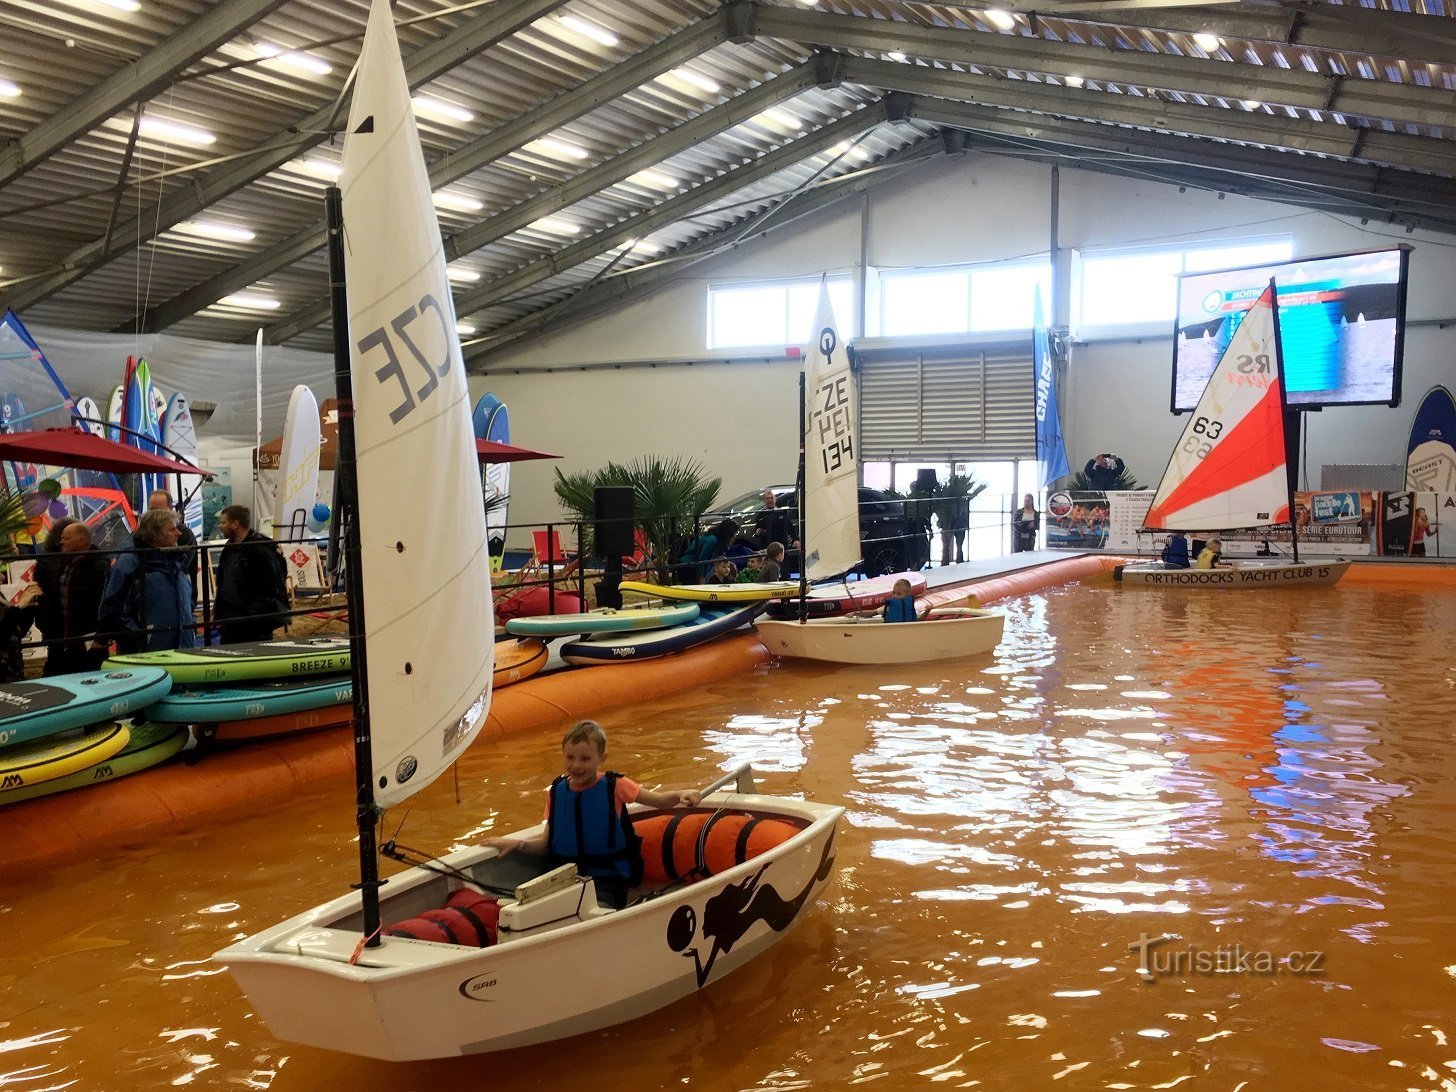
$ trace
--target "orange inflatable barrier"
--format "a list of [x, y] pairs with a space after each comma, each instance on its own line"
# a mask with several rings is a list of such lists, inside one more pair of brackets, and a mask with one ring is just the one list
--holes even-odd
[[753, 858], [785, 842], [801, 829], [788, 820], [756, 817], [738, 813], [697, 811], [662, 814], [634, 821], [634, 829], [642, 841], [641, 849], [644, 865], [644, 884], [662, 884], [688, 877], [697, 870], [701, 843], [702, 874], [717, 874]]
[[1083, 555], [1037, 565], [1005, 575], [975, 580], [960, 584], [938, 588], [917, 598], [917, 606], [921, 608], [961, 604], [972, 597], [978, 605], [985, 606], [994, 602], [1089, 578], [1110, 571], [1117, 564], [1125, 562], [1125, 558], [1102, 555]]

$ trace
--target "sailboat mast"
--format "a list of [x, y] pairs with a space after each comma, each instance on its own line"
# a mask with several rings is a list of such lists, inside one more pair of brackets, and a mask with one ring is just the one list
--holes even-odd
[[1286, 374], [1286, 363], [1282, 346], [1279, 317], [1279, 306], [1277, 286], [1272, 276], [1269, 283], [1273, 295], [1271, 313], [1273, 339], [1278, 367], [1278, 382], [1286, 468], [1286, 486], [1291, 534], [1291, 542], [1293, 561], [1298, 564], [1298, 530], [1294, 496], [1296, 484], [1300, 440], [1301, 414], [1289, 408]]
[[807, 546], [808, 542], [805, 519], [807, 494], [806, 485], [806, 372], [801, 369], [798, 376], [799, 386], [799, 456], [796, 488], [797, 492], [798, 527], [800, 571], [799, 621], [806, 624], [808, 613], [807, 602], [808, 580]]
[[364, 635], [366, 631], [361, 558], [350, 339], [343, 236], [342, 193], [338, 186], [329, 186], [325, 194], [336, 393], [338, 404], [338, 449], [336, 457], [337, 519], [344, 519], [345, 588], [348, 610], [353, 702], [357, 824], [364, 933], [366, 946], [378, 946], [380, 921], [378, 864], [375, 831], [375, 803], [371, 779], [373, 766]]

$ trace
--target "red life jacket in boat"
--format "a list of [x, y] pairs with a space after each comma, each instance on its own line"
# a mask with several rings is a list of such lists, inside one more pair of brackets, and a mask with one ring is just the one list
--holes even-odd
[[496, 943], [500, 908], [498, 899], [464, 888], [451, 892], [443, 908], [428, 910], [416, 917], [398, 922], [383, 929], [383, 934], [471, 947], [485, 947]]

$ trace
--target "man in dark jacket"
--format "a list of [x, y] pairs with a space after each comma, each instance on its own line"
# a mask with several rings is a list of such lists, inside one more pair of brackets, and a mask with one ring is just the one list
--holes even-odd
[[1106, 491], [1115, 488], [1117, 480], [1125, 468], [1124, 462], [1116, 454], [1102, 453], [1087, 462], [1084, 468], [1084, 474], [1088, 481], [1089, 490]]
[[222, 644], [270, 640], [274, 629], [285, 621], [283, 615], [288, 609], [285, 563], [274, 541], [252, 530], [250, 508], [234, 504], [219, 512], [219, 531], [229, 541], [222, 549], [217, 568], [216, 617], [220, 624]]
[[62, 563], [54, 581], [54, 589], [45, 591], [48, 611], [55, 620], [58, 639], [49, 642], [44, 672], [46, 676], [98, 670], [108, 653], [97, 635], [99, 607], [109, 573], [109, 561], [94, 547], [91, 529], [83, 522], [71, 522], [62, 532], [60, 542]]

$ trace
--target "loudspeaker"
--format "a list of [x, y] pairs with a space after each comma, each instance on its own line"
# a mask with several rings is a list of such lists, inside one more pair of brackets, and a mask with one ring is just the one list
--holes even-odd
[[932, 468], [918, 468], [914, 485], [917, 492], [932, 493], [938, 488], [936, 469]]
[[635, 504], [633, 490], [628, 487], [597, 487], [594, 492], [594, 526], [593, 531], [594, 553], [599, 556], [610, 557], [632, 554], [635, 548], [634, 537]]

